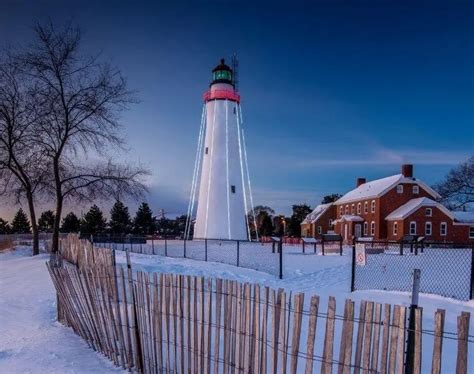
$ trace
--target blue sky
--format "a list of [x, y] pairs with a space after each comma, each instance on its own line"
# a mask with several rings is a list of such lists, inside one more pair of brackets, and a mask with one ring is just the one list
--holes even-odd
[[123, 118], [124, 132], [130, 147], [127, 158], [141, 162], [153, 171], [149, 201], [156, 213], [162, 208], [171, 213], [185, 213], [190, 186], [202, 106], [202, 94], [209, 85], [211, 70], [221, 58], [237, 53], [240, 61], [240, 89], [255, 203], [273, 206], [279, 212], [288, 213], [293, 203], [305, 202], [313, 206], [326, 194], [336, 192], [343, 193], [352, 188], [357, 177], [376, 178], [398, 173], [400, 163], [415, 163], [415, 175], [431, 184], [441, 179], [450, 168], [467, 158], [474, 150], [473, 10], [471, 2], [364, 1], [262, 2], [186, 2], [56, 1], [7, 1], [0, 3], [0, 33], [3, 43], [27, 43], [32, 36], [31, 25], [50, 18], [57, 24], [71, 19], [83, 28], [83, 46], [86, 53], [100, 52], [122, 70], [131, 88], [137, 90], [140, 101]]

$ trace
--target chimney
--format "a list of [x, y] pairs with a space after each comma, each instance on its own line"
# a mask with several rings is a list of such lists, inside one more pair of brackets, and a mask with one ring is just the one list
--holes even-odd
[[409, 178], [413, 178], [413, 165], [411, 164], [403, 164], [401, 168], [401, 172], [404, 177]]
[[356, 185], [356, 187], [360, 187], [359, 186], [366, 183], [366, 178], [357, 178]]

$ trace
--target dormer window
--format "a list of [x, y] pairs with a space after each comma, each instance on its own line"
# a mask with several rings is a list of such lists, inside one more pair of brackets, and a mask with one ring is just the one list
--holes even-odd
[[402, 194], [403, 192], [403, 185], [399, 184], [401, 185], [397, 185], [397, 192], [398, 194]]
[[413, 195], [414, 194], [419, 194], [419, 187], [418, 185], [414, 185], [412, 188]]
[[432, 215], [432, 209], [430, 208], [426, 208], [425, 211], [425, 216], [427, 217], [431, 217]]

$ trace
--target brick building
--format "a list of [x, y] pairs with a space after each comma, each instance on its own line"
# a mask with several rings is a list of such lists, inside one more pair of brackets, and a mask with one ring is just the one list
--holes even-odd
[[423, 236], [428, 241], [465, 242], [474, 241], [474, 215], [466, 212], [452, 212], [436, 201], [440, 198], [439, 194], [423, 182], [413, 176], [413, 165], [402, 165], [401, 173], [388, 177], [368, 182], [363, 178], [358, 178], [355, 189], [347, 193], [334, 203], [333, 217], [325, 217], [332, 220], [335, 232], [342, 235], [345, 242], [349, 243], [353, 237], [371, 237], [375, 240], [385, 239], [394, 240], [399, 240], [405, 235], [414, 235]]
[[308, 237], [321, 238], [321, 235], [333, 229], [333, 221], [336, 215], [336, 207], [331, 203], [318, 205], [305, 219], [301, 224], [301, 235], [304, 237]]

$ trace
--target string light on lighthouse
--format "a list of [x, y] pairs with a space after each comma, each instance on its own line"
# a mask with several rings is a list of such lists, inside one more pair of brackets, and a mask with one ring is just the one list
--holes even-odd
[[189, 240], [192, 216], [194, 209], [195, 198], [199, 169], [200, 171], [200, 165], [202, 149], [203, 145], [203, 138], [205, 126], [205, 117], [206, 107], [207, 106], [203, 105], [200, 128], [199, 132], [197, 149], [196, 152], [196, 157], [194, 165], [193, 176], [190, 196], [190, 200], [188, 206], [185, 228], [185, 238]]

